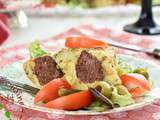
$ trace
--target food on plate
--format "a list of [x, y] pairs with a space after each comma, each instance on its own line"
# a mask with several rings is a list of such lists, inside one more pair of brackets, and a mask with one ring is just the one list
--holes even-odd
[[37, 42], [35, 42], [31, 44], [29, 49], [30, 51], [30, 59], [26, 62], [25, 62], [23, 66], [26, 73], [26, 74], [31, 81], [38, 87], [40, 87], [44, 85], [50, 81], [54, 79], [62, 77], [63, 75], [62, 71], [57, 67], [57, 64], [53, 58], [48, 54], [40, 48], [40, 44]]
[[72, 88], [70, 84], [65, 80], [61, 79], [54, 79], [54, 80], [49, 82], [45, 85], [43, 87], [36, 95], [34, 101], [36, 103], [43, 101], [43, 102], [47, 102], [59, 97], [60, 96], [59, 94], [59, 90], [63, 88], [68, 89], [68, 90]]
[[116, 85], [121, 83], [121, 81], [116, 71], [117, 63], [116, 65], [115, 50], [111, 47], [107, 47], [109, 48], [64, 48], [55, 54], [54, 53], [54, 58], [60, 68], [64, 74], [64, 78], [73, 86], [77, 89], [83, 90], [88, 88], [87, 85], [94, 85], [94, 82], [97, 81], [106, 81], [111, 84]]
[[66, 2], [65, 1], [67, 0], [42, 0], [41, 3], [42, 4], [46, 7], [53, 7], [58, 4], [65, 4]]
[[61, 97], [58, 98], [45, 104], [44, 106], [47, 107], [57, 109], [73, 110], [76, 110], [87, 106], [91, 104], [93, 96], [92, 95], [90, 91], [89, 90], [85, 90], [83, 91], [77, 92], [72, 94]]
[[[151, 90], [151, 85], [149, 81], [149, 74], [145, 68], [140, 68], [132, 69], [129, 65], [127, 66], [122, 65], [123, 62], [119, 60], [116, 54], [116, 49], [110, 46], [106, 43], [102, 41], [87, 37], [81, 36], [74, 36], [70, 37], [67, 37], [65, 43], [65, 47], [53, 54], [50, 53], [43, 50], [38, 42], [33, 42], [30, 46], [30, 59], [24, 63], [24, 69], [26, 73], [29, 78], [36, 86], [41, 88], [39, 92], [36, 95], [34, 101], [35, 104], [50, 108], [56, 109], [71, 110], [80, 110], [103, 111], [116, 107], [121, 107], [133, 104], [135, 103], [135, 98], [140, 97], [144, 95]], [[91, 89], [95, 89], [100, 93], [100, 97], [96, 96]], [[101, 96], [107, 100], [108, 100], [112, 107], [101, 99]]]
[[136, 3], [139, 1], [137, 0], [42, 0], [42, 2], [41, 3], [45, 5], [47, 7], [52, 7], [57, 4], [60, 5], [66, 5], [72, 7], [77, 7], [90, 8], [94, 8], [107, 6], [114, 5], [124, 5], [130, 3]]
[[145, 94], [146, 92], [151, 90], [150, 86], [151, 88], [150, 84], [146, 78], [141, 74], [133, 73], [129, 73], [131, 74], [126, 74], [121, 76], [122, 84], [127, 87], [127, 88], [134, 98], [135, 97], [139, 97]]
[[99, 40], [95, 40], [91, 38], [80, 36], [76, 36], [78, 37], [67, 37], [66, 39], [65, 46], [71, 48], [90, 48], [103, 47], [107, 47], [108, 46], [107, 43], [104, 42]]
[[135, 69], [134, 72], [134, 73], [138, 73], [143, 75], [146, 79], [149, 79], [149, 75], [147, 71], [145, 70], [147, 69], [141, 68], [137, 68], [139, 69]]

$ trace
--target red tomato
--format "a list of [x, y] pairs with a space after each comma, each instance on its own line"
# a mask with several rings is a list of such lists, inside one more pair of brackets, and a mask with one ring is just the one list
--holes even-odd
[[63, 96], [47, 103], [46, 105], [45, 103], [45, 107], [57, 109], [70, 110], [75, 110], [88, 106], [92, 101], [93, 96], [92, 95], [90, 91], [86, 90], [87, 91], [83, 91], [72, 94], [65, 96]]
[[47, 3], [42, 3], [44, 6], [50, 8], [50, 7], [54, 7], [56, 5], [54, 3], [50, 2], [45, 2]]
[[126, 87], [127, 87], [127, 88], [132, 95], [134, 97], [138, 97], [144, 95], [146, 92], [151, 90], [151, 86], [150, 86], [149, 82], [143, 75], [135, 73], [130, 74], [124, 75], [123, 75], [120, 77], [123, 85]]
[[58, 92], [60, 88], [71, 89], [71, 87], [67, 81], [62, 79], [55, 79], [51, 81], [42, 87], [42, 89], [37, 93], [35, 97], [34, 102], [37, 103], [41, 101], [48, 102], [55, 99], [59, 97]]
[[[9, 28], [1, 21], [1, 18], [0, 18], [0, 44], [3, 43], [4, 41], [8, 39], [9, 36], [10, 36], [10, 31]], [[1, 17], [1, 16], [0, 16]]]
[[67, 37], [66, 39], [65, 46], [71, 48], [87, 48], [102, 47], [107, 47], [108, 46], [107, 43], [103, 42], [104, 41], [97, 40], [90, 38], [82, 36], [78, 36], [76, 37]]
[[148, 91], [142, 88], [136, 87], [138, 88], [130, 89], [129, 91], [132, 95], [134, 98], [142, 96]]

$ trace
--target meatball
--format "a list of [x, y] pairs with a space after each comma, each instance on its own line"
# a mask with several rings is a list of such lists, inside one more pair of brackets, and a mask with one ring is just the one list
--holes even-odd
[[79, 58], [78, 59], [76, 66], [76, 74], [79, 79], [85, 83], [91, 83], [95, 81], [99, 81], [103, 80], [104, 76], [101, 64], [101, 61], [100, 61], [95, 57], [91, 54], [84, 50], [85, 51], [82, 51]]
[[60, 69], [57, 68], [57, 64], [51, 56], [44, 56], [42, 57], [37, 58], [33, 61], [35, 62], [34, 72], [36, 75], [39, 81], [40, 85], [43, 85], [54, 79], [59, 78], [63, 76], [63, 74]]

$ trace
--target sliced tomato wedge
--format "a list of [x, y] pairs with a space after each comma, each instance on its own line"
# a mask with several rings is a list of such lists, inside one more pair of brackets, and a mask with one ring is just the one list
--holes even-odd
[[75, 110], [88, 106], [92, 101], [93, 96], [92, 95], [90, 91], [86, 90], [87, 91], [83, 91], [72, 94], [65, 96], [60, 97], [56, 99], [45, 104], [44, 106], [50, 108], [58, 109], [69, 110]]
[[127, 87], [127, 88], [132, 95], [134, 97], [138, 97], [144, 95], [146, 92], [151, 90], [151, 84], [150, 86], [149, 82], [143, 75], [135, 73], [131, 73], [133, 74], [129, 74], [123, 75], [120, 77], [123, 85], [126, 87]]
[[138, 87], [137, 88], [131, 89], [128, 91], [131, 93], [132, 97], [136, 98], [137, 97], [143, 96], [143, 95], [148, 91], [142, 88]]
[[66, 39], [65, 46], [71, 48], [87, 48], [102, 47], [107, 47], [108, 45], [108, 44], [102, 41], [94, 39], [87, 37], [81, 36], [78, 36], [74, 37], [67, 37]]
[[37, 103], [41, 101], [48, 102], [55, 99], [59, 97], [58, 92], [60, 88], [71, 89], [71, 86], [66, 80], [62, 79], [55, 79], [51, 81], [42, 87], [42, 88], [36, 95], [34, 101], [34, 103]]

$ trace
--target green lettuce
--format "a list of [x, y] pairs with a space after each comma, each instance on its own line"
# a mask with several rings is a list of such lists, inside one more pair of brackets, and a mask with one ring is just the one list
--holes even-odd
[[30, 59], [40, 57], [48, 53], [42, 49], [40, 44], [39, 41], [35, 41], [33, 42], [29, 45], [30, 58], [32, 58]]
[[119, 86], [114, 87], [112, 94], [111, 101], [115, 104], [120, 106], [121, 107], [129, 105], [134, 103], [134, 101], [131, 95], [126, 88], [122, 85], [117, 85]]
[[160, 4], [160, 1], [158, 0], [153, 0], [153, 4], [156, 4], [154, 5], [159, 4]]
[[134, 70], [132, 68], [127, 62], [128, 61], [126, 61], [122, 58], [117, 58], [118, 64], [117, 73], [118, 71], [119, 76], [121, 76], [123, 74], [133, 73]]
[[66, 3], [69, 7], [74, 8], [78, 6], [78, 7], [87, 8], [89, 7], [89, 5], [87, 1], [88, 0], [66, 0]]
[[87, 107], [84, 108], [87, 110], [89, 110], [98, 112], [102, 112], [107, 110], [111, 108], [110, 107], [106, 105], [106, 104], [99, 100], [95, 100]]

